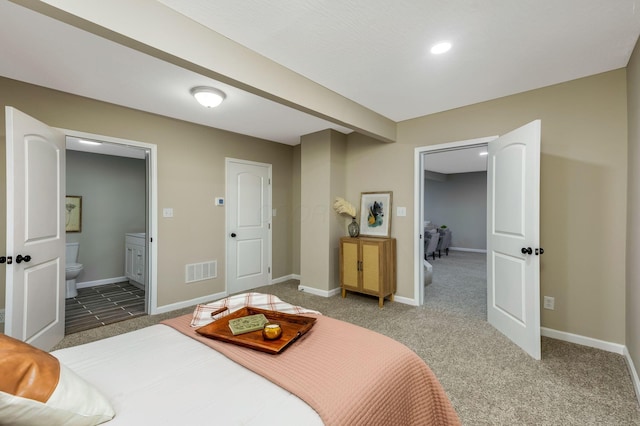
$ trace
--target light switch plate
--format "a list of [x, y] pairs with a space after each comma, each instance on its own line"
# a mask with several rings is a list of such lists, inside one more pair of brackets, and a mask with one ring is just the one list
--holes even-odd
[[163, 217], [168, 218], [173, 217], [173, 209], [171, 208], [163, 208]]
[[397, 207], [397, 215], [398, 217], [402, 217], [406, 216], [406, 207]]

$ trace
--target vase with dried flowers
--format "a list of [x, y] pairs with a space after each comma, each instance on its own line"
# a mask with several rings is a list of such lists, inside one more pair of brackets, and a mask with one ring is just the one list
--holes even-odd
[[350, 216], [352, 219], [348, 226], [348, 232], [351, 237], [357, 237], [359, 234], [359, 225], [356, 221], [356, 209], [352, 204], [340, 197], [337, 197], [333, 205], [334, 210], [339, 214], [344, 215]]

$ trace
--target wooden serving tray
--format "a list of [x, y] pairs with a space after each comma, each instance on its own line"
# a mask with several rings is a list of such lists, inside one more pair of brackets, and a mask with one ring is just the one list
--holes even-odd
[[[277, 354], [283, 351], [301, 336], [311, 329], [315, 322], [316, 318], [284, 313], [247, 306], [236, 311], [211, 323], [197, 329], [196, 332], [207, 337], [231, 343], [272, 354]], [[229, 320], [241, 317], [261, 313], [271, 322], [276, 322], [280, 324], [282, 329], [282, 334], [280, 338], [276, 340], [267, 340], [263, 338], [261, 330], [246, 333], [234, 336], [231, 331], [228, 324]]]

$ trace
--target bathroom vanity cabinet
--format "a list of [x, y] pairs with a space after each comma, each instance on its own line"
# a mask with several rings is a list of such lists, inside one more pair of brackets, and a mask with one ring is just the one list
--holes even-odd
[[129, 280], [130, 283], [144, 290], [145, 286], [146, 238], [146, 233], [127, 233], [125, 236], [125, 275]]

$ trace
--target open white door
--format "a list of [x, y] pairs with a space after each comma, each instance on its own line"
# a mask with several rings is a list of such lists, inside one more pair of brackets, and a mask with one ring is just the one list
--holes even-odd
[[270, 189], [271, 165], [240, 160], [226, 159], [226, 191], [227, 203], [226, 218], [227, 240], [227, 266], [226, 270], [228, 293], [235, 293], [266, 285], [270, 283], [271, 241], [271, 193]]
[[5, 334], [27, 342], [48, 351], [64, 337], [65, 319], [65, 238], [64, 215], [65, 179], [65, 138], [62, 133], [10, 107], [6, 107], [7, 231], [6, 302]]
[[535, 359], [541, 359], [540, 336], [540, 299], [539, 276], [540, 263], [539, 234], [539, 195], [541, 122], [537, 120], [488, 143], [489, 151], [487, 178], [488, 192], [487, 215], [487, 303], [488, 322], [518, 345]]

